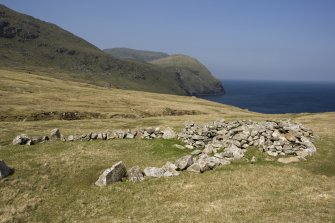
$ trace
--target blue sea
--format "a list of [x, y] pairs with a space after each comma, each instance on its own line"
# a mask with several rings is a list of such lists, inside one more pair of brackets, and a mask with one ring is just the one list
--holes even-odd
[[202, 98], [212, 101], [235, 106], [257, 112], [271, 114], [294, 113], [301, 113], [306, 112], [310, 113], [321, 112], [328, 112], [335, 111], [335, 82], [297, 82], [275, 81], [248, 81], [224, 80], [222, 82], [226, 92], [225, 95], [219, 96], [203, 96]]

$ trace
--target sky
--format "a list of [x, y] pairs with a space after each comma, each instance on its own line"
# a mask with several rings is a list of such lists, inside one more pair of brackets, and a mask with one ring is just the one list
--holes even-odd
[[102, 49], [120, 47], [166, 52], [170, 54], [186, 54], [194, 57], [209, 68], [214, 75], [222, 79], [271, 80], [317, 81], [335, 81], [335, 0], [121, 0], [28, 0], [0, 0], [0, 3], [18, 11], [57, 25], [77, 35]]

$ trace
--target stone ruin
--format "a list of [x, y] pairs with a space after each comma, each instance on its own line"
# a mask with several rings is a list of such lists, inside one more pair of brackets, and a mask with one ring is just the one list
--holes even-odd
[[[127, 171], [125, 166], [122, 161], [115, 164], [110, 168], [105, 170], [100, 176], [95, 185], [102, 186], [125, 179], [134, 182], [142, 181], [147, 177], [168, 177], [177, 176], [184, 170], [192, 172], [202, 173], [206, 171], [211, 170], [219, 166], [228, 165], [231, 161], [241, 159], [250, 146], [258, 147], [262, 151], [273, 157], [280, 156], [279, 162], [286, 163], [297, 162], [306, 158], [316, 152], [316, 148], [313, 143], [314, 139], [313, 131], [304, 127], [302, 124], [292, 123], [288, 120], [276, 121], [267, 121], [257, 122], [249, 120], [237, 121], [228, 121], [223, 120], [205, 124], [196, 124], [192, 122], [186, 122], [185, 126], [178, 135], [170, 127], [163, 130], [159, 128], [142, 128], [138, 130], [117, 130], [113, 132], [93, 132], [81, 135], [71, 135], [67, 137], [63, 136], [58, 129], [52, 130], [50, 136], [38, 137], [29, 137], [25, 135], [19, 135], [13, 140], [13, 144], [22, 144], [31, 145], [44, 142], [50, 140], [74, 141], [79, 140], [83, 141], [121, 139], [132, 139], [136, 138], [145, 139], [154, 139], [158, 138], [167, 139], [177, 138], [186, 145], [175, 144], [174, 147], [180, 149], [188, 149], [191, 154], [182, 157], [173, 162], [167, 162], [163, 167], [147, 167], [141, 170], [139, 166], [135, 166]], [[256, 162], [257, 158], [253, 156], [251, 163]]]

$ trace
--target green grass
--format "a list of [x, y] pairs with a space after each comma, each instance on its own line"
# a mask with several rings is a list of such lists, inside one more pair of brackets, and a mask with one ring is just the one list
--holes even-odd
[[[193, 97], [187, 97], [122, 90], [110, 90], [86, 84], [65, 81], [26, 73], [0, 70], [0, 100], [5, 106], [0, 106], [0, 115], [9, 117], [7, 121], [0, 121], [0, 159], [4, 159], [8, 165], [15, 168], [15, 173], [7, 178], [0, 180], [0, 222], [242, 222], [335, 222], [335, 165], [333, 161], [335, 157], [335, 130], [332, 125], [335, 121], [335, 113], [306, 114], [294, 115], [267, 115], [250, 112], [233, 107], [210, 102]], [[119, 140], [65, 143], [61, 142], [50, 142], [33, 146], [11, 146], [11, 140], [18, 134], [25, 133], [31, 136], [46, 135], [54, 128], [59, 128], [64, 135], [87, 133], [91, 131], [98, 131], [158, 126], [163, 128], [168, 126], [180, 131], [185, 121], [191, 120], [200, 123], [223, 119], [230, 120], [243, 119], [262, 120], [290, 118], [312, 129], [316, 136], [317, 153], [306, 161], [286, 165], [266, 160], [267, 156], [254, 147], [250, 148], [245, 155], [250, 160], [252, 156], [258, 157], [258, 162], [252, 164], [244, 159], [202, 174], [183, 172], [180, 176], [171, 178], [150, 179], [140, 183], [122, 182], [101, 188], [94, 185], [100, 173], [121, 159], [129, 169], [132, 165], [138, 165], [142, 168], [149, 166], [161, 166], [167, 161], [173, 161], [190, 151], [173, 148], [177, 140]], [[84, 117], [79, 120], [50, 120], [28, 121], [32, 114], [37, 112], [54, 111], [74, 111], [81, 112], [97, 112], [103, 114], [100, 118]], [[200, 111], [193, 115], [162, 115], [166, 108], [178, 110]], [[132, 114], [134, 118], [105, 118], [114, 114]], [[143, 112], [152, 115], [142, 117]]]

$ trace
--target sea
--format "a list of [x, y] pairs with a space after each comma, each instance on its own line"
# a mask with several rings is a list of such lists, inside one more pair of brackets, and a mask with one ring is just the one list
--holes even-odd
[[231, 105], [252, 111], [269, 114], [300, 113], [335, 112], [335, 82], [322, 82], [274, 81], [258, 81], [222, 80], [222, 83], [225, 89], [225, 95], [202, 96], [204, 99], [221, 103]]

